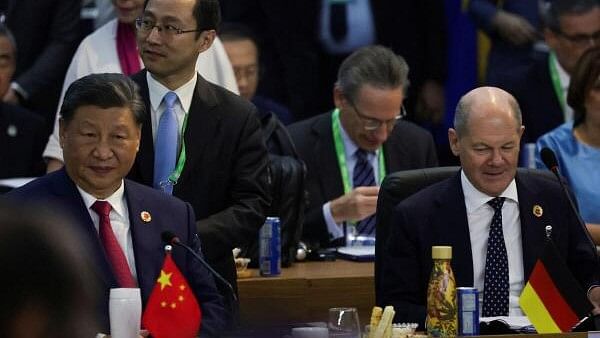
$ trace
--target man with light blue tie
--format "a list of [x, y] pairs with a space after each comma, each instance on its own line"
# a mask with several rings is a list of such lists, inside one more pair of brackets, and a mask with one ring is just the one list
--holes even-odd
[[[141, 18], [136, 21], [139, 51], [146, 69], [132, 76], [139, 87], [147, 108], [147, 118], [143, 126], [139, 153], [128, 177], [172, 195], [192, 204], [196, 217], [196, 225], [208, 263], [236, 288], [236, 274], [232, 248], [246, 246], [249, 241], [257, 240], [259, 230], [265, 219], [265, 211], [271, 201], [268, 192], [267, 154], [255, 108], [250, 103], [225, 89], [208, 82], [194, 70], [198, 55], [211, 47], [220, 19], [219, 1], [215, 0], [148, 0]], [[218, 288], [227, 301], [230, 312], [230, 323], [235, 320], [238, 306], [227, 286], [217, 282]]]
[[291, 125], [289, 129], [300, 156], [307, 166], [307, 184], [309, 204], [307, 208], [302, 237], [311, 247], [326, 247], [343, 245], [346, 240], [364, 244], [372, 244], [375, 231], [375, 220], [374, 215], [377, 203], [378, 186], [386, 174], [395, 171], [437, 166], [437, 158], [431, 134], [419, 127], [401, 119], [404, 114], [403, 103], [408, 82], [408, 66], [403, 58], [393, 53], [390, 49], [379, 46], [370, 46], [359, 49], [344, 60], [338, 72], [338, 77], [333, 92], [336, 110]]

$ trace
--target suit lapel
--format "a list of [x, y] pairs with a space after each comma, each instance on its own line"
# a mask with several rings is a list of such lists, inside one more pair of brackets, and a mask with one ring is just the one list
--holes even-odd
[[320, 185], [324, 193], [325, 200], [329, 200], [338, 197], [344, 193], [343, 188], [343, 184], [334, 144], [331, 119], [331, 114], [326, 114], [321, 118], [317, 119], [311, 128], [311, 134], [314, 141], [315, 157], [315, 161], [321, 164], [314, 167], [317, 168]]
[[[213, 109], [217, 106], [217, 99], [213, 89], [205, 79], [198, 75], [198, 78], [189, 111], [187, 125], [184, 136], [186, 148], [186, 162], [179, 181], [187, 181], [192, 174], [198, 174], [193, 172], [194, 165], [202, 156], [206, 147], [219, 131], [221, 116], [218, 110]], [[175, 191], [178, 190], [179, 185], [175, 185]]]
[[[153, 210], [148, 209], [148, 203], [145, 203], [143, 194], [139, 192], [128, 180], [125, 180], [125, 196], [126, 196], [131, 234], [134, 253], [138, 284], [143, 294], [144, 300], [153, 287], [158, 271], [155, 271], [157, 264], [148, 264], [148, 262], [161, 262], [160, 251], [151, 246], [156, 243], [160, 243], [160, 230], [155, 226], [157, 215], [153, 215]], [[142, 219], [142, 212], [148, 213], [150, 220], [145, 222]]]
[[460, 178], [460, 170], [455, 176], [451, 178], [444, 193], [440, 194], [436, 200], [436, 205], [439, 209], [434, 212], [436, 219], [434, 223], [437, 227], [436, 231], [437, 237], [443, 243], [453, 247], [452, 258], [452, 263], [453, 270], [457, 279], [457, 285], [473, 285], [473, 266], [472, 253], [466, 208], [464, 201], [464, 195]]
[[527, 281], [540, 252], [534, 249], [542, 247], [535, 243], [543, 243], [545, 239], [545, 225], [543, 217], [535, 217], [533, 213], [533, 205], [539, 205], [544, 209], [547, 207], [544, 202], [526, 182], [520, 179], [522, 174], [517, 174], [516, 179], [519, 202], [519, 211], [521, 226], [521, 242], [523, 253], [523, 266], [525, 279]]
[[150, 102], [148, 85], [146, 79], [146, 71], [144, 70], [132, 76], [132, 78], [138, 85], [139, 93], [143, 100], [146, 107], [145, 112], [145, 118], [143, 123], [140, 144], [140, 149], [136, 158], [137, 165], [135, 167], [138, 171], [139, 176], [137, 180], [146, 185], [152, 186], [153, 182], [154, 150], [152, 131], [151, 103]]
[[52, 189], [56, 196], [61, 201], [61, 205], [67, 206], [71, 211], [71, 216], [76, 219], [73, 220], [78, 227], [82, 236], [87, 240], [86, 243], [90, 243], [90, 249], [95, 259], [100, 272], [100, 278], [108, 285], [116, 285], [116, 281], [111, 268], [107, 260], [99, 239], [98, 233], [87, 209], [75, 184], [68, 176], [65, 170], [62, 168], [53, 184]]

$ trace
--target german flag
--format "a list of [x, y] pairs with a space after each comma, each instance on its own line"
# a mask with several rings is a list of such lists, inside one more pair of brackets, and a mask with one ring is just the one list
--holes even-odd
[[593, 307], [587, 298], [586, 293], [582, 290], [577, 281], [573, 276], [552, 242], [547, 239], [542, 257], [537, 261], [526, 285], [520, 297], [519, 303], [522, 309], [536, 329], [539, 334], [550, 333], [569, 332], [582, 319], [590, 313]]

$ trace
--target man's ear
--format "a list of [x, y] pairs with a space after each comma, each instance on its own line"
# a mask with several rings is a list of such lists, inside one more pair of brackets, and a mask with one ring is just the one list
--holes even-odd
[[345, 99], [342, 91], [340, 87], [336, 85], [333, 89], [333, 96], [334, 104], [336, 108], [341, 109], [342, 104]]
[[200, 43], [199, 49], [199, 53], [201, 53], [205, 51], [210, 48], [214, 41], [216, 37], [216, 31], [214, 30], [206, 30], [202, 32], [201, 32], [199, 37], [198, 39]]
[[62, 149], [64, 146], [64, 142], [66, 130], [66, 123], [64, 119], [60, 117], [59, 122], [59, 143]]
[[448, 136], [450, 147], [452, 152], [455, 156], [459, 156], [460, 154], [460, 148], [459, 139], [456, 130], [452, 128], [448, 128]]

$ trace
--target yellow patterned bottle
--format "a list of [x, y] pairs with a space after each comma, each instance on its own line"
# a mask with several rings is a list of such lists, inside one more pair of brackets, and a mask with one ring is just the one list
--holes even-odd
[[427, 298], [427, 310], [426, 327], [428, 336], [433, 337], [450, 337], [457, 336], [457, 307], [456, 284], [453, 272], [450, 263], [452, 256], [452, 247], [448, 246], [432, 246], [432, 252], [433, 266], [428, 287]]

